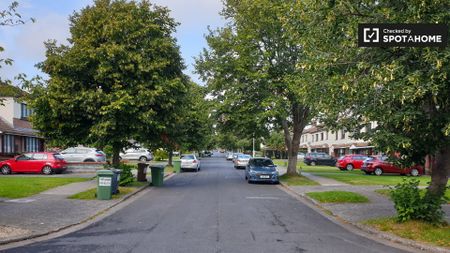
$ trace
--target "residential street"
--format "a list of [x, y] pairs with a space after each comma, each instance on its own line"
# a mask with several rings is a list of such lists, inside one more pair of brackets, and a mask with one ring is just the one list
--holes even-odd
[[111, 216], [80, 231], [58, 238], [20, 248], [11, 249], [5, 252], [179, 252], [350, 252], [404, 252], [378, 243], [352, 233], [331, 222], [274, 185], [248, 184], [244, 181], [244, 170], [234, 170], [231, 162], [227, 161], [222, 157], [203, 158], [200, 173], [189, 172], [178, 175], [167, 181], [164, 188], [155, 188], [129, 205]]

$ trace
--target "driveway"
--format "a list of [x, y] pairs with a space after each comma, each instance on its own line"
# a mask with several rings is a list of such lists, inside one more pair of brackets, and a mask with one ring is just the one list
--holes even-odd
[[231, 162], [226, 161], [224, 157], [202, 158], [202, 170], [197, 173], [191, 172], [180, 174], [167, 181], [164, 187], [155, 189], [142, 196], [131, 204], [105, 219], [77, 232], [58, 238], [29, 245], [25, 247], [12, 249], [7, 252], [184, 252], [315, 252], [405, 252], [398, 249], [384, 245], [353, 233], [335, 224], [281, 190], [276, 185], [248, 184], [244, 181], [244, 170], [234, 170]]

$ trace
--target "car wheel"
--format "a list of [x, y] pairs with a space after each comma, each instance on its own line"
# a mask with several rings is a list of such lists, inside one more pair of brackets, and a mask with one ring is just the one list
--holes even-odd
[[245, 176], [245, 180], [248, 180], [248, 178], [249, 177]]
[[44, 166], [42, 170], [42, 173], [46, 175], [51, 175], [53, 172], [53, 170], [50, 166], [46, 165], [48, 166]]
[[148, 161], [146, 160], [148, 159], [144, 156], [143, 156], [139, 158], [139, 161], [144, 162]]
[[7, 165], [5, 165], [1, 167], [1, 173], [5, 175], [10, 174], [11, 174], [11, 168]]
[[352, 164], [347, 164], [346, 169], [348, 171], [352, 171], [354, 168]]
[[383, 170], [380, 168], [375, 168], [374, 173], [375, 175], [379, 176], [383, 174]]
[[412, 169], [410, 173], [412, 177], [413, 176], [419, 176], [419, 171], [418, 170], [414, 168], [415, 169]]
[[312, 166], [316, 166], [316, 162], [314, 161], [313, 161], [309, 164]]

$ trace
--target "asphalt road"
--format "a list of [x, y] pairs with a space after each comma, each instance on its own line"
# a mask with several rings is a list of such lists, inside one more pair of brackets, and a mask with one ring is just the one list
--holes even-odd
[[216, 253], [221, 252], [332, 252], [403, 252], [357, 235], [335, 224], [273, 185], [247, 184], [244, 178], [244, 171], [234, 169], [232, 163], [222, 158], [203, 158], [200, 173], [188, 172], [174, 177], [166, 182], [164, 187], [153, 189], [129, 205], [110, 216], [81, 230], [62, 237], [6, 251], [11, 252], [153, 252], [159, 253], [170, 252]]

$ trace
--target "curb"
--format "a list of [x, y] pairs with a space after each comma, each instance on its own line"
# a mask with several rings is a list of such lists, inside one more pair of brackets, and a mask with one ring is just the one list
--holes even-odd
[[[5, 249], [2, 248], [4, 247], [8, 248], [8, 244], [17, 243], [22, 242], [27, 240], [36, 239], [47, 236], [64, 231], [65, 230], [70, 229], [76, 226], [78, 226], [93, 220], [98, 217], [112, 209], [122, 203], [139, 193], [148, 188], [150, 185], [144, 185], [139, 188], [135, 191], [127, 195], [120, 199], [115, 203], [108, 207], [85, 219], [78, 222], [67, 225], [44, 233], [34, 234], [22, 237], [9, 239], [10, 240], [0, 241], [0, 251]], [[169, 173], [163, 177], [168, 180], [169, 179], [176, 175], [176, 173]], [[102, 217], [105, 218], [109, 216], [109, 215]], [[20, 246], [27, 245], [25, 244]], [[30, 242], [30, 244], [32, 243], [34, 242]], [[73, 232], [75, 231], [70, 231]]]
[[[410, 251], [412, 247], [412, 249], [420, 250], [426, 252], [442, 253], [446, 253], [450, 252], [450, 250], [442, 247], [425, 244], [420, 243], [416, 241], [400, 237], [391, 233], [387, 233], [359, 223], [346, 220], [339, 216], [333, 213], [329, 210], [323, 206], [317, 201], [309, 197], [305, 194], [298, 193], [286, 184], [287, 183], [280, 182], [280, 188], [285, 191], [289, 194], [294, 195], [302, 199], [304, 204], [308, 203], [310, 208], [311, 207], [320, 214], [329, 220], [342, 227], [353, 232], [355, 232], [351, 230], [357, 230], [365, 233], [368, 235], [374, 235], [383, 241], [377, 241], [384, 244], [388, 241], [394, 243], [398, 246], [408, 247]], [[363, 236], [373, 240], [373, 237], [366, 236], [361, 234], [358, 234]]]

